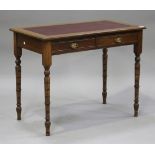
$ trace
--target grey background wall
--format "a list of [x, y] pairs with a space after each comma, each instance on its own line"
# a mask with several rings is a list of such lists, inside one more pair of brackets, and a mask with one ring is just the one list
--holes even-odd
[[[155, 89], [154, 82], [155, 76], [154, 72], [155, 66], [154, 58], [155, 56], [154, 52], [155, 16], [155, 11], [0, 11], [0, 82], [0, 120], [1, 124], [0, 131], [0, 143], [155, 143], [155, 117], [154, 113], [155, 107], [155, 99], [154, 95]], [[16, 121], [15, 104], [16, 104], [15, 93], [15, 85], [13, 47], [13, 34], [7, 29], [18, 26], [18, 27], [35, 25], [54, 24], [73, 22], [96, 20], [102, 20], [105, 19], [114, 20], [133, 24], [144, 25], [148, 28], [144, 33], [144, 39], [142, 59], [140, 106], [140, 114], [139, 118], [133, 118], [133, 97], [134, 93], [133, 89], [134, 81], [134, 55], [132, 46], [113, 48], [109, 49], [108, 76], [108, 105], [101, 105], [102, 99], [101, 95], [102, 89], [102, 50], [89, 51], [81, 53], [69, 54], [53, 57], [53, 64], [51, 68], [51, 77], [52, 81], [51, 86], [51, 107], [52, 111], [51, 115], [53, 127], [52, 128], [53, 135], [49, 138], [44, 137], [44, 106], [43, 83], [43, 70], [40, 56], [23, 49], [22, 64], [22, 91], [23, 119], [20, 123]]]

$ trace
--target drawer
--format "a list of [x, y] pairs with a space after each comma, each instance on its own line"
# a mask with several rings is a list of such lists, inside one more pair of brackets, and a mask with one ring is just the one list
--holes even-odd
[[129, 33], [131, 34], [127, 34], [113, 35], [97, 37], [96, 41], [97, 47], [103, 47], [118, 46], [132, 44], [138, 41], [138, 37], [137, 33]]
[[61, 41], [53, 42], [52, 45], [53, 54], [57, 54], [58, 53], [59, 55], [59, 52], [62, 53], [78, 51], [87, 50], [94, 49], [96, 47], [96, 43], [95, 38], [91, 38], [89, 39], [85, 39], [73, 40]]

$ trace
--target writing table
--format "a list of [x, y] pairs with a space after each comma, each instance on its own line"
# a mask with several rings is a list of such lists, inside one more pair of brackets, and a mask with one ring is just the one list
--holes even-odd
[[16, 59], [15, 63], [16, 63], [15, 71], [16, 69], [16, 87], [17, 105], [16, 109], [17, 113], [17, 119], [21, 121], [21, 62], [22, 50], [23, 48], [37, 53], [42, 56], [42, 64], [44, 68], [44, 80], [45, 102], [45, 121], [46, 135], [49, 136], [50, 134], [50, 124], [51, 126], [50, 117], [50, 68], [52, 64], [52, 56], [61, 54], [77, 52], [90, 50], [97, 49], [103, 49], [103, 58], [102, 56], [103, 64], [103, 93], [102, 91], [103, 99], [103, 104], [106, 104], [107, 90], [107, 64], [108, 52], [107, 48], [118, 46], [133, 45], [134, 49], [133, 51], [135, 55], [135, 86], [134, 113], [134, 117], [138, 116], [139, 102], [139, 90], [140, 68], [140, 56], [142, 52], [142, 38], [144, 26], [139, 26], [110, 21], [105, 20], [103, 21], [85, 22], [81, 23], [77, 23], [58, 25], [53, 25], [32, 27], [20, 28], [13, 28], [9, 29], [14, 32], [14, 54]]

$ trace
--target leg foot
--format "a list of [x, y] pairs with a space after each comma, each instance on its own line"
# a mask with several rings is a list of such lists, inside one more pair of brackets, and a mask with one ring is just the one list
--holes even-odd
[[135, 111], [134, 113], [134, 117], [138, 117], [138, 111]]
[[50, 136], [50, 130], [51, 122], [45, 122], [46, 132], [46, 136]]
[[17, 120], [21, 120], [21, 109], [22, 111], [21, 107], [17, 107], [16, 109], [17, 115]]

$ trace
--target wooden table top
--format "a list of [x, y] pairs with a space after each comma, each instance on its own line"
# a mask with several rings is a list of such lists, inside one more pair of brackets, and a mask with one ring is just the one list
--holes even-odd
[[85, 22], [81, 23], [77, 23], [58, 25], [39, 26], [35, 27], [17, 28], [11, 28], [10, 30], [14, 32], [23, 34], [40, 39], [45, 40], [50, 40], [59, 38], [63, 38], [77, 36], [92, 35], [102, 33], [108, 33], [119, 32], [137, 30], [146, 28], [143, 26], [131, 25], [117, 22], [104, 20], [104, 21]]

